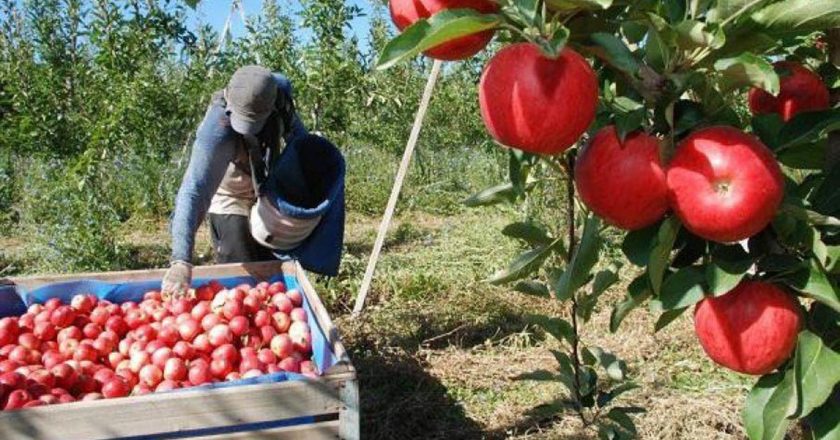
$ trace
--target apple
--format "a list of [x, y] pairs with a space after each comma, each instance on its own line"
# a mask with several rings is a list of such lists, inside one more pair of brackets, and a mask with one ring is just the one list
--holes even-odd
[[179, 358], [169, 358], [166, 362], [163, 372], [164, 379], [179, 382], [185, 380], [187, 377], [188, 371], [185, 362]]
[[[420, 19], [426, 19], [444, 10], [453, 9], [472, 9], [481, 13], [493, 13], [498, 11], [499, 7], [494, 1], [488, 0], [390, 0], [389, 7], [392, 19], [397, 28], [402, 31]], [[436, 46], [424, 52], [429, 57], [444, 60], [459, 60], [471, 57], [483, 49], [493, 37], [494, 32], [490, 30], [471, 34]]]
[[582, 200], [593, 212], [613, 225], [626, 230], [637, 230], [653, 224], [660, 220], [668, 210], [668, 196], [665, 173], [660, 160], [658, 139], [640, 131], [629, 134], [622, 145], [618, 137], [615, 126], [607, 126], [600, 130], [579, 153], [574, 168], [574, 180]]
[[487, 64], [482, 74], [479, 86], [479, 101], [482, 119], [492, 137], [503, 145], [532, 153], [553, 155], [561, 153], [577, 142], [594, 119], [598, 101], [598, 83], [594, 71], [584, 58], [568, 47], [562, 50], [557, 58], [549, 58], [533, 43], [516, 43], [505, 47], [495, 54]]
[[124, 397], [128, 395], [131, 390], [129, 386], [126, 381], [119, 377], [115, 376], [103, 384], [102, 389], [102, 395], [106, 398], [113, 398]]
[[149, 364], [142, 367], [138, 374], [139, 376], [140, 382], [152, 388], [156, 387], [161, 381], [163, 377], [163, 372], [157, 365]]
[[294, 344], [292, 340], [288, 334], [280, 334], [271, 339], [270, 344], [270, 348], [277, 358], [282, 359], [291, 355], [291, 354], [294, 349]]
[[719, 297], [705, 299], [696, 306], [694, 315], [695, 331], [704, 350], [711, 359], [723, 366], [742, 373], [760, 375], [772, 372], [786, 361], [791, 355], [796, 345], [798, 335], [802, 322], [799, 303], [795, 297], [780, 287], [770, 283], [759, 281], [743, 281], [731, 291]]
[[752, 88], [748, 94], [748, 101], [750, 109], [753, 114], [762, 114], [775, 113], [780, 115], [785, 123], [801, 112], [823, 110], [828, 108], [830, 104], [830, 95], [827, 87], [820, 76], [799, 64], [794, 62], [782, 61], [773, 64], [780, 78], [780, 90], [778, 95], [774, 96], [764, 90], [757, 88]]
[[784, 195], [784, 185], [782, 171], [769, 149], [755, 137], [732, 127], [714, 126], [695, 131], [681, 143], [668, 167], [666, 175], [670, 205], [685, 227], [694, 234], [711, 241], [727, 243], [740, 241], [756, 234], [766, 227], [776, 214]]

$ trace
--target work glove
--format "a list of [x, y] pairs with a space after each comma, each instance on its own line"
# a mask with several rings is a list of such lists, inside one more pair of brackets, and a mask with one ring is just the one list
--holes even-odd
[[170, 267], [164, 276], [162, 282], [161, 291], [164, 297], [170, 297], [173, 299], [177, 299], [185, 297], [188, 295], [192, 279], [192, 265], [184, 261], [178, 260], [172, 262]]

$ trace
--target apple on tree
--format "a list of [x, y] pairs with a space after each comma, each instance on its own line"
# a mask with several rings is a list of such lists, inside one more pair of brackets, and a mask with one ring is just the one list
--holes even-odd
[[574, 179], [583, 202], [596, 214], [602, 217], [609, 223], [626, 230], [634, 230], [650, 226], [662, 218], [668, 210], [668, 197], [664, 171], [660, 161], [659, 142], [655, 137], [640, 131], [629, 134], [623, 143], [619, 140], [615, 126], [610, 125], [600, 130], [578, 154], [574, 170]]
[[779, 114], [785, 123], [801, 112], [823, 110], [829, 108], [829, 92], [825, 84], [818, 75], [797, 63], [786, 61], [782, 61], [774, 64], [775, 69], [780, 73], [780, 90], [778, 96], [774, 96], [766, 91], [755, 87], [750, 90], [748, 96], [749, 107], [753, 114], [767, 114], [772, 113]]
[[[498, 5], [493, 0], [390, 0], [389, 7], [394, 24], [402, 31], [420, 19], [428, 18], [441, 11], [453, 9], [471, 9], [483, 13], [492, 13], [498, 10]], [[425, 54], [430, 57], [442, 60], [459, 60], [471, 57], [483, 49], [493, 37], [494, 32], [490, 30], [461, 37], [427, 50]]]

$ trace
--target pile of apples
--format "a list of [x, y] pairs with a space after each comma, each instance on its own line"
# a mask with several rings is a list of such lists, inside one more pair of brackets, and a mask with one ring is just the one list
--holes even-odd
[[124, 397], [254, 377], [283, 371], [318, 377], [317, 367], [311, 359], [312, 339], [301, 293], [297, 290], [287, 290], [283, 282], [240, 285], [227, 290], [216, 280], [197, 288], [192, 297], [172, 300], [163, 299], [159, 291], [146, 292], [141, 302], [112, 303], [88, 294], [75, 295], [68, 306], [55, 297], [42, 304], [32, 304], [23, 316], [0, 318], [0, 408], [9, 410], [76, 401]]

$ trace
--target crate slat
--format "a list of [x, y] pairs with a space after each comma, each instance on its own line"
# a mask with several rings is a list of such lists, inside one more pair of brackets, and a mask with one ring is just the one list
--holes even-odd
[[292, 381], [278, 383], [218, 389], [189, 391], [41, 407], [12, 412], [0, 413], [0, 439], [37, 439], [41, 440], [106, 439], [159, 434], [233, 425], [266, 422], [309, 416], [337, 414], [343, 405], [339, 395], [340, 381]]
[[247, 432], [209, 436], [193, 437], [188, 438], [191, 440], [243, 440], [247, 439], [254, 440], [266, 439], [277, 440], [297, 440], [301, 439], [312, 440], [333, 440], [339, 438], [339, 420], [335, 420], [303, 425], [295, 426], [264, 430], [257, 432]]
[[[126, 282], [162, 279], [167, 269], [151, 269], [149, 270], [142, 270], [115, 272], [102, 272], [56, 275], [17, 277], [9, 278], [12, 282], [29, 290], [48, 284], [82, 279], [97, 280], [107, 282]], [[259, 280], [268, 280], [271, 276], [282, 272], [285, 264], [294, 266], [294, 263], [275, 261], [267, 261], [265, 262], [239, 263], [205, 266], [194, 266], [193, 271], [194, 278], [219, 278], [237, 276], [251, 276]]]

